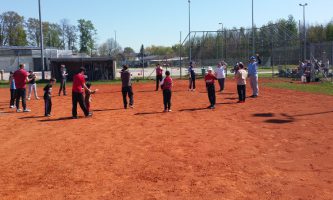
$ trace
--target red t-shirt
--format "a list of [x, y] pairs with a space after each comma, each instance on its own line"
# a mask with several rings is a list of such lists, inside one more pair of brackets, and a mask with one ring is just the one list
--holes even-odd
[[26, 80], [28, 76], [28, 74], [24, 69], [20, 69], [16, 71], [15, 71], [13, 76], [15, 81], [15, 85], [17, 89], [22, 89], [26, 88]]
[[165, 77], [163, 84], [163, 90], [168, 90], [166, 89], [170, 90], [172, 87], [172, 78], [170, 76], [166, 76], [168, 77]]
[[72, 91], [75, 92], [79, 93], [83, 93], [83, 89], [82, 91], [83, 86], [85, 83], [85, 79], [84, 75], [83, 75], [79, 73], [80, 74], [76, 74], [73, 78], [73, 84]]
[[156, 75], [162, 75], [163, 73], [163, 69], [161, 67], [157, 67], [156, 70]]
[[214, 84], [214, 83], [217, 78], [212, 74], [209, 74], [209, 73], [205, 76], [205, 80], [206, 84]]

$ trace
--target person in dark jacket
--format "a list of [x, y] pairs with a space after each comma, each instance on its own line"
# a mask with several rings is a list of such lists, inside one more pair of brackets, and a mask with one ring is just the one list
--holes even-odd
[[128, 67], [127, 65], [123, 65], [123, 68], [120, 73], [121, 73], [122, 87], [122, 93], [123, 99], [124, 109], [127, 109], [128, 105], [127, 98], [127, 94], [129, 98], [129, 107], [132, 108], [133, 108], [134, 101], [133, 98], [133, 92], [131, 80], [131, 75], [128, 69]]
[[49, 83], [45, 86], [43, 90], [44, 90], [44, 94], [43, 98], [44, 96], [45, 110], [45, 115], [46, 117], [50, 117], [51, 115], [52, 104], [51, 97], [52, 91], [52, 87], [56, 81], [56, 79], [52, 78], [51, 78]]
[[194, 65], [193, 67], [194, 63], [192, 62], [190, 62], [190, 65], [188, 69], [189, 79], [189, 91], [195, 91], [196, 85], [195, 86], [196, 75], [194, 69]]

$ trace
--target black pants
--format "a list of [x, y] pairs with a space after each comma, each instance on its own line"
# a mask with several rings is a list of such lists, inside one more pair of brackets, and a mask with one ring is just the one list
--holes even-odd
[[63, 92], [63, 94], [66, 95], [66, 79], [62, 79], [61, 78], [60, 83], [59, 96], [61, 93], [62, 90]]
[[10, 106], [14, 106], [15, 99], [16, 91], [15, 89], [10, 89]]
[[128, 86], [126, 87], [122, 87], [122, 92], [123, 100], [124, 108], [127, 108], [128, 103], [127, 100], [127, 94], [129, 98], [129, 105], [132, 106], [133, 106], [134, 101], [133, 99], [133, 95], [132, 86]]
[[80, 106], [86, 117], [87, 116], [89, 115], [89, 113], [84, 102], [84, 100], [83, 93], [73, 92], [72, 93], [72, 115], [73, 117], [77, 117], [77, 104], [78, 102]]
[[196, 88], [195, 81], [195, 77], [191, 77], [189, 80], [189, 89], [195, 89]]
[[21, 89], [16, 89], [16, 109], [19, 109], [19, 106], [20, 98], [22, 98], [22, 106], [25, 111], [26, 107], [26, 89], [24, 88], [19, 88]]
[[45, 111], [45, 116], [49, 115], [50, 113], [51, 115], [52, 104], [51, 97], [50, 96], [46, 97], [44, 96]]
[[215, 106], [216, 100], [215, 89], [215, 85], [213, 84], [207, 84], [206, 87], [207, 87], [208, 97], [209, 98], [210, 106]]
[[163, 77], [161, 76], [163, 75], [157, 75], [156, 78], [156, 91], [158, 91], [160, 85], [160, 81], [161, 82]]
[[163, 98], [164, 106], [164, 110], [170, 110], [171, 108], [171, 99], [172, 93], [170, 89], [167, 89], [163, 90]]
[[245, 101], [246, 97], [246, 85], [237, 85], [237, 89], [239, 98], [239, 101]]
[[224, 89], [225, 78], [221, 78], [223, 79], [218, 79], [218, 82], [220, 87], [220, 91], [223, 91]]

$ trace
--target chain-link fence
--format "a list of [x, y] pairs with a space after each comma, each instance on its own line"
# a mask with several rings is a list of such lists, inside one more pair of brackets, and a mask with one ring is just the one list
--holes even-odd
[[[214, 31], [192, 31], [185, 39], [182, 44], [180, 56], [186, 58], [179, 64], [183, 67], [187, 67], [189, 60], [194, 61], [197, 68], [206, 68], [209, 66], [214, 66], [223, 59], [231, 66], [239, 62], [248, 63], [249, 57], [255, 54], [259, 54], [262, 60], [262, 64], [258, 72], [273, 77], [288, 77], [296, 79], [301, 79], [302, 71], [299, 67], [300, 62], [303, 58], [304, 48], [304, 43], [300, 38], [297, 28], [278, 24], [271, 24], [260, 28], [248, 29], [238, 29]], [[311, 62], [313, 70], [311, 70], [312, 80], [317, 80], [320, 78], [325, 78], [325, 80], [332, 76], [332, 68], [327, 64], [327, 60], [333, 60], [333, 42], [329, 43], [313, 44], [307, 44], [307, 58], [311, 58]], [[319, 76], [322, 72], [325, 67], [325, 76]], [[318, 68], [319, 63], [322, 67]]]

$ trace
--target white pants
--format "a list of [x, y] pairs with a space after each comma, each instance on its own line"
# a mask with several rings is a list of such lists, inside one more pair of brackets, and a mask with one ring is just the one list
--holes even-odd
[[36, 83], [34, 84], [28, 84], [28, 99], [30, 99], [32, 90], [34, 90], [34, 94], [36, 99], [38, 98], [37, 92], [37, 88]]
[[259, 95], [258, 78], [258, 75], [249, 75], [250, 83], [252, 90], [253, 93], [251, 94], [257, 96]]

